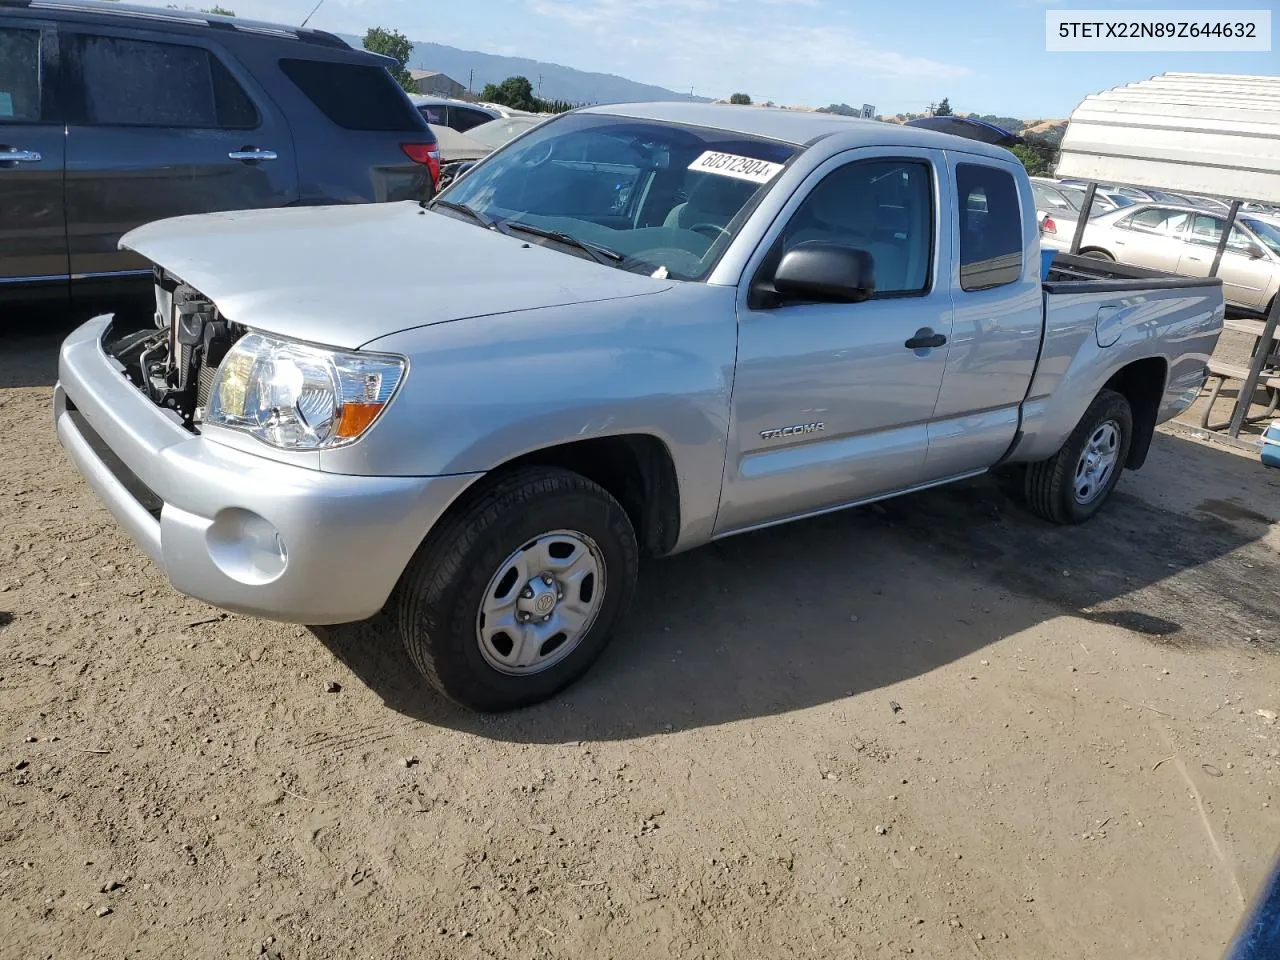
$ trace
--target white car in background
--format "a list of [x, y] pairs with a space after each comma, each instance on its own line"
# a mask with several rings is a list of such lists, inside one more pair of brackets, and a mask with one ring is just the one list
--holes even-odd
[[508, 117], [501, 117], [475, 127], [464, 134], [451, 129], [428, 125], [437, 136], [441, 157], [440, 190], [468, 170], [477, 161], [543, 121], [551, 115], [525, 114]]
[[414, 106], [432, 127], [446, 127], [464, 133], [480, 125], [503, 116], [503, 112], [495, 106], [426, 95], [412, 94], [410, 99]]
[[1037, 213], [1042, 247], [1069, 251], [1074, 237], [1080, 210], [1058, 187], [1054, 182], [1040, 178], [1032, 178], [1031, 182]]
[[[1089, 220], [1079, 251], [1083, 256], [1153, 269], [1189, 277], [1208, 277], [1226, 221], [1226, 217], [1197, 207], [1155, 203], [1142, 204]], [[1225, 301], [1234, 312], [1265, 316], [1280, 287], [1280, 228], [1273, 219], [1257, 214], [1241, 213], [1228, 238], [1217, 274], [1222, 278]]]
[[[1072, 204], [1078, 212], [1082, 208], [1087, 190], [1076, 185], [1050, 181]], [[1096, 191], [1094, 197], [1090, 216], [1097, 216], [1116, 209], [1120, 206], [1125, 204], [1117, 203], [1114, 198], [1101, 191]]]

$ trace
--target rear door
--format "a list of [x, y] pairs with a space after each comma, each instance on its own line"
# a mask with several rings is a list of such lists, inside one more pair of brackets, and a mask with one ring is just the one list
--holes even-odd
[[[1237, 226], [1233, 226], [1218, 272], [1223, 281], [1225, 299], [1232, 304], [1256, 310], [1263, 307], [1274, 267], [1259, 246]], [[1194, 216], [1177, 270], [1182, 276], [1205, 277], [1209, 275], [1226, 219], [1210, 214], [1199, 214]], [[1255, 250], [1260, 256], [1253, 256]]]
[[1027, 181], [1014, 163], [960, 153], [949, 154], [949, 171], [955, 193], [957, 215], [947, 225], [954, 234], [955, 257], [946, 278], [955, 311], [950, 346], [936, 408], [928, 429], [929, 438], [925, 480], [933, 481], [989, 467], [1008, 449], [1018, 430], [1021, 404], [1027, 393], [1038, 358], [1043, 320], [1042, 295], [1038, 260], [1025, 254], [1034, 247], [1034, 195], [1026, 191]]
[[67, 24], [60, 27], [60, 43], [68, 78], [66, 205], [72, 280], [146, 272], [147, 265], [139, 256], [117, 249], [120, 236], [140, 224], [177, 215], [280, 206], [298, 199], [298, 179], [292, 137], [284, 117], [247, 72], [221, 49], [189, 36]]
[[63, 208], [64, 130], [48, 80], [55, 59], [57, 37], [51, 26], [17, 18], [10, 20], [0, 19], [0, 291], [20, 282], [40, 282], [64, 291], [68, 271], [66, 232]]
[[1185, 212], [1157, 206], [1144, 208], [1117, 221], [1113, 238], [1117, 258], [1120, 262], [1176, 273], [1183, 248], [1183, 236], [1191, 214]]

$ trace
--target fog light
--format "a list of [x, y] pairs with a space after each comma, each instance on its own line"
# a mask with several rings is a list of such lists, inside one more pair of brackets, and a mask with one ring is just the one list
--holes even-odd
[[277, 579], [285, 570], [288, 560], [286, 546], [280, 533], [269, 521], [253, 512], [239, 508], [229, 508], [218, 513], [206, 532], [206, 542], [210, 557], [218, 568], [230, 578], [249, 585], [262, 585]]

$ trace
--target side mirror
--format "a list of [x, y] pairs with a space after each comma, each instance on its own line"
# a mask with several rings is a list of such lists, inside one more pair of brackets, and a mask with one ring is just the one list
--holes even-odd
[[784, 255], [775, 272], [772, 284], [778, 294], [788, 299], [825, 302], [857, 303], [869, 299], [874, 293], [874, 262], [870, 253], [864, 250], [814, 241], [800, 244]]
[[1256, 245], [1251, 245], [1248, 252], [1249, 257], [1254, 260], [1264, 259], [1265, 254], [1262, 248]]

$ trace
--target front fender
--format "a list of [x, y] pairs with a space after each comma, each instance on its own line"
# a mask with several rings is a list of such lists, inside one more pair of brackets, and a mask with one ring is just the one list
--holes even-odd
[[702, 284], [679, 284], [660, 294], [455, 321], [389, 335], [365, 345], [368, 350], [406, 355], [411, 367], [400, 392], [370, 432], [356, 444], [322, 454], [322, 471], [377, 475], [436, 476], [490, 471], [524, 454], [574, 441], [621, 434], [647, 434], [660, 439], [671, 453], [680, 485], [682, 540], [713, 522], [721, 488], [736, 342], [733, 290]]

